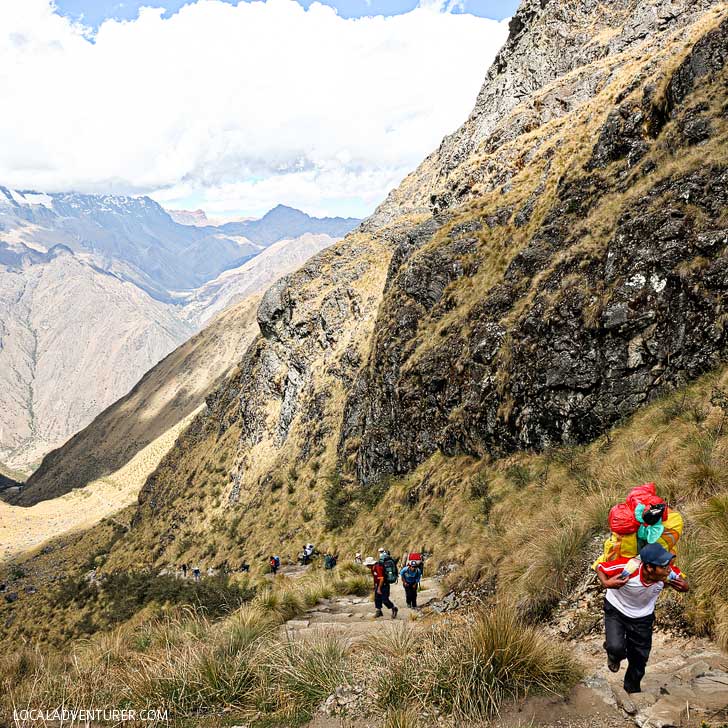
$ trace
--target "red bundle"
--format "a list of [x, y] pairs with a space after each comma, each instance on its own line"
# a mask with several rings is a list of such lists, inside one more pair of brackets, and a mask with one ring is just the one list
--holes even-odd
[[[642, 504], [647, 508], [651, 506], [666, 503], [663, 499], [656, 494], [655, 483], [647, 483], [632, 489], [629, 493], [625, 502], [617, 504], [610, 510], [609, 519], [610, 530], [620, 535], [626, 535], [634, 533], [639, 529], [640, 524], [634, 516], [634, 512], [637, 505]], [[663, 521], [667, 519], [668, 509], [666, 508], [661, 516]]]

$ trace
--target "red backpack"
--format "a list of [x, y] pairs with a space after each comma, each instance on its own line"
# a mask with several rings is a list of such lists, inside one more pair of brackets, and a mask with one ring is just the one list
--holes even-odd
[[406, 563], [414, 562], [415, 567], [422, 573], [423, 571], [423, 558], [421, 553], [416, 552], [412, 552], [406, 555]]
[[[631, 489], [625, 501], [612, 507], [609, 514], [609, 526], [611, 531], [619, 535], [627, 535], [636, 533], [641, 524], [634, 516], [636, 505], [643, 504], [647, 507], [665, 503], [664, 499], [656, 495], [655, 483], [647, 483]], [[667, 519], [669, 509], [665, 508], [662, 517], [663, 522]]]

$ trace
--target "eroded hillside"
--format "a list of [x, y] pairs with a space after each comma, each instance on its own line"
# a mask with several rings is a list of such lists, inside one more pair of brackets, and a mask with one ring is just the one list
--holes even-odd
[[[605, 521], [607, 505], [637, 478], [663, 478], [672, 501], [688, 498], [698, 524], [706, 498], [725, 493], [724, 433], [718, 405], [697, 418], [698, 434], [686, 429], [679, 447], [663, 434], [676, 417], [649, 403], [725, 362], [726, 243], [726, 107], [728, 11], [724, 2], [526, 0], [514, 20], [510, 39], [490, 71], [471, 119], [395, 191], [365, 226], [269, 289], [256, 313], [261, 332], [247, 351], [234, 375], [207, 397], [207, 404], [145, 484], [129, 532], [118, 536], [103, 559], [107, 571], [196, 560], [212, 565], [264, 558], [272, 549], [293, 558], [304, 541], [354, 548], [429, 546], [438, 561], [464, 560], [486, 546], [475, 570], [477, 578], [498, 577], [523, 597], [527, 612], [539, 616], [570, 588], [562, 570], [538, 593], [529, 592], [529, 549], [539, 547], [572, 563]], [[516, 508], [526, 520], [546, 510], [559, 531], [529, 542], [511, 516]], [[635, 417], [618, 452], [611, 428], [629, 415]], [[725, 391], [725, 381], [715, 377], [701, 388], [701, 407], [709, 407], [711, 385]], [[500, 561], [509, 551], [523, 556], [505, 570]], [[575, 503], [588, 508], [588, 518], [573, 519]], [[680, 481], [698, 483], [690, 493], [680, 492]]]
[[[208, 407], [145, 485], [128, 547], [159, 561], [176, 557], [216, 523], [244, 531], [238, 542], [262, 554], [271, 540], [303, 540], [312, 529], [325, 533], [324, 491], [334, 482], [337, 502], [352, 521], [370, 498], [386, 490], [391, 475], [402, 476], [437, 454], [483, 456], [529, 448], [586, 442], [661, 393], [716, 366], [725, 355], [724, 312], [726, 280], [725, 159], [726, 7], [721, 2], [567, 3], [523, 3], [509, 41], [490, 72], [474, 114], [385, 204], [364, 228], [267, 292], [258, 314], [262, 335], [247, 353], [237, 375], [208, 400]], [[497, 122], [482, 115], [482, 101], [520, 83], [530, 83], [519, 103], [502, 107]], [[534, 80], [527, 68], [548, 64], [556, 27], [571, 34], [563, 63]], [[395, 204], [400, 196], [413, 201], [415, 184], [423, 204]], [[207, 486], [215, 499], [202, 507], [200, 493]], [[572, 89], [569, 103], [553, 104]], [[119, 547], [119, 564], [129, 558]]]
[[115, 472], [151, 443], [175, 427], [203, 404], [205, 398], [233, 369], [256, 334], [255, 315], [260, 296], [251, 296], [218, 316], [203, 330], [176, 349], [150, 370], [126, 395], [106, 409], [88, 426], [75, 435], [62, 447], [49, 453], [27, 482], [15, 503], [29, 505], [58, 496]]

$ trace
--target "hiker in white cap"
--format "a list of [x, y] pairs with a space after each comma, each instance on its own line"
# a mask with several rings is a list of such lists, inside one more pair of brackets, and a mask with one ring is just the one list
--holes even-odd
[[391, 575], [393, 570], [393, 578], [396, 582], [397, 576], [396, 566], [387, 552], [382, 549], [380, 553], [380, 557], [378, 561], [369, 556], [365, 561], [364, 565], [370, 568], [374, 582], [375, 619], [383, 616], [382, 605], [392, 610], [392, 619], [396, 618], [398, 612], [398, 608], [389, 598], [390, 593]]

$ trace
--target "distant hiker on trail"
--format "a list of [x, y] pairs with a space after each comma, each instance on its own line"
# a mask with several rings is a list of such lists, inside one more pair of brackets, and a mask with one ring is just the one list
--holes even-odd
[[338, 555], [331, 554], [326, 552], [324, 559], [324, 568], [327, 570], [332, 570], [336, 566], [338, 559]]
[[354, 561], [357, 564], [361, 564], [363, 563], [362, 559], [362, 555], [361, 552], [357, 552], [355, 556]]
[[195, 566], [192, 570], [194, 580], [197, 582], [201, 581], [200, 580], [200, 570], [199, 566]]
[[410, 560], [405, 567], [401, 568], [400, 575], [405, 592], [407, 607], [413, 609], [417, 609], [417, 593], [422, 574], [415, 560]]
[[280, 565], [280, 558], [276, 555], [269, 555], [269, 564], [271, 573], [275, 576]]
[[657, 543], [651, 543], [642, 548], [637, 559], [622, 558], [598, 565], [597, 574], [600, 582], [606, 590], [604, 612], [606, 640], [604, 646], [607, 653], [609, 670], [618, 672], [622, 660], [627, 658], [628, 664], [623, 683], [626, 693], [639, 693], [651, 649], [655, 604], [666, 583], [678, 592], [687, 592], [690, 587], [679, 570], [671, 563], [675, 556]]
[[396, 583], [397, 577], [397, 573], [396, 566], [390, 556], [385, 553], [380, 556], [379, 561], [375, 561], [371, 556], [366, 558], [364, 565], [369, 567], [373, 577], [374, 587], [375, 618], [383, 617], [382, 606], [385, 606], [391, 610], [392, 619], [396, 618], [398, 612], [398, 608], [390, 599], [390, 587], [391, 583]]
[[181, 567], [182, 573], [183, 578], [186, 579], [187, 577], [188, 569], [188, 565], [184, 562]]
[[314, 545], [309, 543], [304, 545], [302, 550], [301, 563], [304, 566], [308, 564], [313, 556], [315, 549]]

